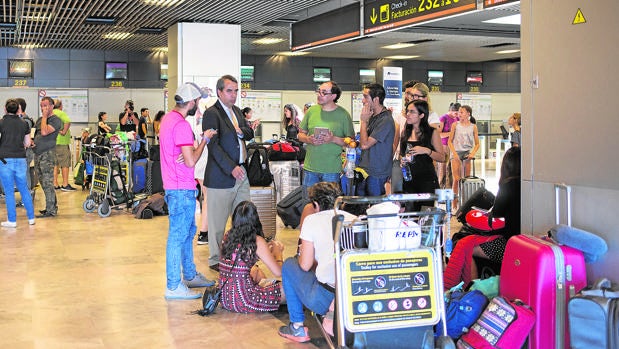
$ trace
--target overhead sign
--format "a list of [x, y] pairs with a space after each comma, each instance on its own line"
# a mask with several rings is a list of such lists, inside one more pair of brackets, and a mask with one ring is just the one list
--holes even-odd
[[393, 29], [453, 15], [476, 10], [476, 0], [402, 0], [398, 1], [380, 0], [364, 0], [364, 34], [370, 34]]
[[325, 45], [348, 40], [360, 36], [360, 3], [354, 3], [329, 12], [291, 24], [291, 51], [296, 51]]
[[510, 3], [520, 2], [520, 0], [484, 0], [483, 5], [484, 9], [485, 9], [498, 6], [503, 5]]

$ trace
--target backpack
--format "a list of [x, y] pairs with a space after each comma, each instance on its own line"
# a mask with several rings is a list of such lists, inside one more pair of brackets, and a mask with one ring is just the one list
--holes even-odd
[[134, 207], [133, 212], [135, 218], [142, 219], [148, 219], [154, 216], [168, 215], [168, 208], [164, 198], [164, 193], [156, 193], [146, 199], [141, 201], [138, 205]]
[[125, 186], [126, 180], [121, 168], [120, 161], [115, 159], [110, 162], [111, 175], [110, 182], [110, 191], [114, 206], [125, 202], [129, 203], [133, 196], [127, 191]]
[[447, 335], [453, 339], [457, 339], [471, 327], [479, 317], [486, 307], [488, 303], [487, 297], [479, 290], [475, 290], [466, 292], [461, 290], [457, 290], [452, 292], [447, 296], [448, 300], [446, 303], [446, 311]]
[[247, 163], [247, 174], [250, 186], [268, 186], [272, 183], [273, 177], [270, 171], [267, 148], [262, 143], [252, 143], [247, 146], [247, 152], [248, 156]]

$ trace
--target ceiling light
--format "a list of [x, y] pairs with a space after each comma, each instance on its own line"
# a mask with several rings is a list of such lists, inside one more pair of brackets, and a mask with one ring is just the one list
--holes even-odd
[[185, 0], [143, 0], [144, 3], [148, 5], [164, 7], [170, 7], [181, 3]]
[[274, 44], [279, 43], [284, 41], [284, 39], [280, 38], [264, 38], [260, 39], [253, 41], [253, 44], [266, 45]]
[[497, 18], [490, 20], [482, 21], [483, 23], [498, 24], [519, 25], [521, 24], [521, 15], [519, 14], [515, 14], [517, 15], [513, 15], [502, 17]]
[[97, 17], [91, 16], [86, 18], [83, 23], [90, 24], [105, 24], [110, 25], [115, 23], [117, 18], [113, 17]]
[[22, 19], [26, 20], [38, 22], [47, 21], [50, 19], [51, 15], [27, 15], [22, 17], [24, 18]]
[[520, 50], [518, 49], [512, 49], [510, 50], [505, 50], [495, 52], [498, 54], [508, 54], [520, 52]]
[[152, 50], [156, 52], [168, 52], [168, 47], [154, 47]]
[[309, 54], [309, 52], [307, 51], [294, 51], [296, 52], [288, 51], [284, 51], [286, 52], [281, 52], [277, 53], [277, 55], [288, 56], [301, 56]]
[[42, 48], [45, 46], [42, 44], [36, 44], [30, 43], [27, 43], [23, 44], [18, 44], [14, 46], [25, 49], [31, 49]]
[[101, 38], [108, 39], [119, 40], [123, 40], [128, 38], [132, 36], [132, 34], [128, 32], [110, 32], [101, 36], [103, 37]]
[[401, 49], [411, 47], [416, 45], [412, 43], [397, 43], [395, 44], [385, 46], [381, 47], [385, 49], [390, 49], [394, 50], [397, 49]]
[[417, 55], [395, 55], [393, 56], [384, 57], [385, 59], [398, 60], [406, 60], [421, 57]]

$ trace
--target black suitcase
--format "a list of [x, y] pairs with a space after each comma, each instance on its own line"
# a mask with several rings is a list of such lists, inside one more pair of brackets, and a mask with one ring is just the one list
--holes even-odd
[[146, 183], [146, 190], [148, 194], [152, 194], [162, 192], [164, 192], [161, 171], [161, 165], [160, 161], [154, 161], [148, 160], [147, 166]]
[[300, 223], [300, 218], [305, 205], [310, 202], [307, 192], [304, 186], [300, 186], [292, 191], [277, 203], [277, 214], [280, 218], [285, 226], [288, 226], [294, 229], [298, 227]]
[[601, 348], [618, 348], [619, 344], [619, 289], [613, 288], [609, 280], [605, 279], [601, 279], [590, 289], [582, 290], [580, 294], [571, 299], [568, 304], [568, 310], [570, 341], [570, 348], [578, 349]]
[[461, 205], [456, 213], [456, 217], [459, 222], [465, 223], [466, 214], [470, 211], [472, 207], [475, 207], [487, 210], [491, 208], [494, 205], [495, 195], [484, 187], [478, 189]]

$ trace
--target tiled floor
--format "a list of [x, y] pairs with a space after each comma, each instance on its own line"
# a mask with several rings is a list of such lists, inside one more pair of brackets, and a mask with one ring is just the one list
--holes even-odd
[[[287, 322], [287, 314], [236, 314], [219, 309], [215, 315], [204, 318], [190, 313], [201, 306], [201, 300], [181, 301], [166, 301], [163, 296], [165, 287], [165, 249], [168, 222], [166, 217], [156, 217], [151, 220], [137, 220], [125, 210], [114, 210], [109, 218], [101, 218], [95, 213], [86, 214], [81, 207], [88, 192], [58, 192], [59, 206], [58, 217], [37, 219], [34, 226], [28, 226], [23, 208], [18, 209], [18, 228], [0, 228], [0, 348], [198, 348], [327, 348], [316, 326], [311, 327], [312, 344], [294, 343], [277, 336], [277, 328]], [[290, 256], [295, 252], [298, 235], [297, 230], [283, 228], [279, 222], [277, 238], [286, 245], [285, 256]], [[216, 278], [216, 274], [207, 267], [208, 247], [195, 245], [195, 257], [198, 270], [210, 278]], [[35, 203], [36, 212], [44, 205], [42, 191], [38, 188]], [[0, 203], [0, 220], [6, 220], [5, 203]], [[306, 324], [311, 323], [314, 319], [307, 319]]]

